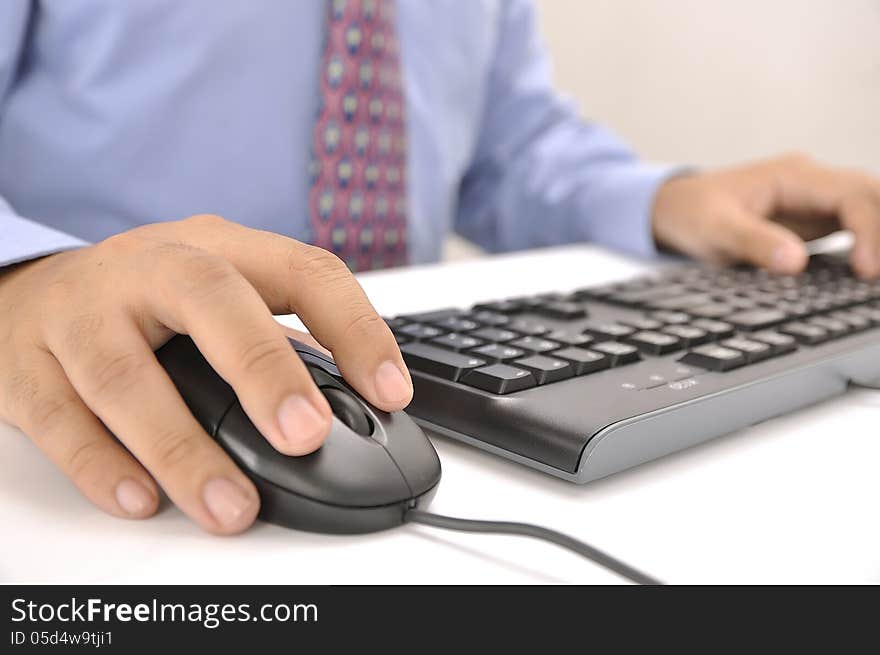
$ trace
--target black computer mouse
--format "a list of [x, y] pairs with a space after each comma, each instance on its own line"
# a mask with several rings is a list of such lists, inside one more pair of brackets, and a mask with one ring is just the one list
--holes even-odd
[[331, 432], [322, 447], [309, 455], [294, 457], [280, 453], [258, 432], [242, 409], [233, 390], [212, 368], [189, 337], [178, 334], [155, 353], [195, 417], [253, 481], [261, 497], [260, 518], [286, 527], [317, 532], [347, 534], [372, 532], [401, 525], [406, 509], [426, 506], [432, 498], [441, 477], [440, 462], [435, 450], [420, 428], [403, 412], [386, 413], [371, 406], [346, 384], [331, 358], [320, 351], [291, 339], [291, 345], [303, 360], [334, 412]]

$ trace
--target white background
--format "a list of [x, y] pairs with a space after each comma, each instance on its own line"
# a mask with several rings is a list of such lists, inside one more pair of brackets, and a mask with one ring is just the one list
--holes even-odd
[[719, 165], [796, 148], [837, 164], [862, 167], [880, 173], [880, 1], [869, 0], [537, 0], [543, 33], [555, 60], [558, 85], [577, 100], [585, 116], [612, 125], [648, 158], [706, 165]]

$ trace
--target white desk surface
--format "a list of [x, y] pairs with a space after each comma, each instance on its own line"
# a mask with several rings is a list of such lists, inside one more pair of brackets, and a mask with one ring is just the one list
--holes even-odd
[[[529, 521], [567, 531], [671, 583], [880, 583], [880, 430], [880, 392], [854, 391], [830, 401], [759, 425], [586, 486], [571, 485], [444, 438], [433, 437], [443, 465], [443, 479], [431, 509], [458, 516]], [[18, 430], [0, 423], [0, 581], [78, 583], [280, 583], [301, 584], [398, 583], [616, 583], [617, 577], [551, 545], [522, 538], [454, 533], [414, 525], [373, 535], [346, 537], [302, 533], [260, 523], [244, 535], [225, 539], [205, 534], [167, 503], [157, 516], [141, 523], [112, 518], [91, 507]], [[644, 265], [585, 245], [361, 276], [363, 285], [382, 315], [468, 304], [478, 300], [534, 292], [569, 289], [622, 277], [644, 269]]]

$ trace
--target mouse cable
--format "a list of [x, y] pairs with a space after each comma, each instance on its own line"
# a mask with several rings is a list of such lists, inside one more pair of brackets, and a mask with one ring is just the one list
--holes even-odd
[[445, 529], [468, 532], [504, 534], [529, 537], [550, 542], [567, 549], [638, 584], [649, 585], [663, 585], [660, 581], [581, 541], [562, 533], [543, 527], [524, 523], [465, 519], [445, 516], [409, 508], [404, 515], [404, 521], [422, 524]]

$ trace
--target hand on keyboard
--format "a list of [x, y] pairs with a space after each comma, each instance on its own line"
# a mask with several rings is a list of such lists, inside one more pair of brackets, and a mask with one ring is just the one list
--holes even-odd
[[722, 263], [745, 262], [782, 274], [798, 274], [808, 262], [803, 241], [820, 237], [842, 228], [853, 231], [856, 241], [850, 261], [856, 273], [863, 278], [880, 276], [880, 180], [863, 173], [823, 166], [801, 155], [792, 155], [746, 166], [677, 177], [666, 182], [657, 192], [652, 219], [653, 235], [660, 246], [712, 262]]

